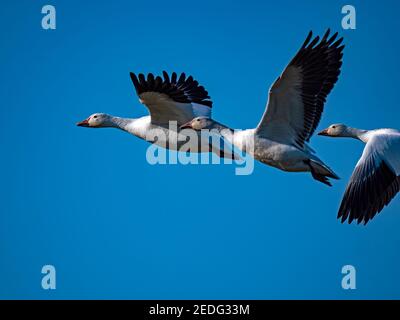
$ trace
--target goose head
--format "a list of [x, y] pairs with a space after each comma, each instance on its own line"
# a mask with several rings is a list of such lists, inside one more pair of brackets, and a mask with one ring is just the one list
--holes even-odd
[[343, 124], [332, 124], [327, 128], [319, 132], [318, 135], [324, 136], [337, 137], [348, 137], [350, 133], [347, 126]]
[[180, 127], [181, 131], [183, 129], [192, 129], [198, 131], [205, 129], [212, 129], [214, 122], [213, 120], [207, 117], [197, 117], [193, 119]]
[[77, 123], [76, 125], [82, 127], [99, 128], [104, 127], [108, 127], [110, 126], [110, 122], [111, 116], [107, 114], [103, 113], [95, 113], [90, 116], [86, 119]]

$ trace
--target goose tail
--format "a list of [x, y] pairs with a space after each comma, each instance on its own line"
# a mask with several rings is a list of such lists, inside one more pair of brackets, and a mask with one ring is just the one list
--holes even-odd
[[340, 179], [338, 175], [331, 169], [321, 161], [311, 159], [307, 162], [310, 167], [310, 171], [314, 179], [323, 183], [329, 186], [332, 186], [328, 178], [336, 179], [336, 180]]

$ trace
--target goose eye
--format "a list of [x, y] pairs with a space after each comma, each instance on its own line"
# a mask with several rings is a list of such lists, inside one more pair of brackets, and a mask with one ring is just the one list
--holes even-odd
[[95, 116], [93, 118], [95, 119], [99, 116]]
[[335, 126], [331, 127], [334, 129], [337, 127]]

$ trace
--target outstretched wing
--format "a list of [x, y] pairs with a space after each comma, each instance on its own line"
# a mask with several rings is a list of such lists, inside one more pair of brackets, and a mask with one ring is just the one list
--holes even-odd
[[342, 62], [344, 44], [341, 45], [343, 38], [336, 40], [337, 32], [329, 39], [329, 28], [320, 42], [318, 36], [312, 40], [312, 32], [310, 32], [301, 48], [270, 89], [269, 98], [265, 112], [257, 128], [257, 134], [282, 143], [291, 144], [301, 148], [305, 148], [305, 142], [308, 142], [319, 123], [326, 99], [338, 79]]
[[341, 223], [347, 220], [350, 224], [354, 219], [359, 223], [364, 222], [364, 225], [385, 207], [394, 197], [400, 189], [400, 135], [378, 135], [371, 138], [368, 142], [364, 150], [362, 155], [355, 168], [346, 188], [338, 213], [338, 218], [341, 218]]
[[146, 78], [142, 73], [137, 76], [132, 72], [130, 75], [140, 102], [146, 105], [149, 110], [151, 117], [151, 123], [159, 126], [168, 127], [169, 121], [178, 121], [178, 126], [188, 122], [198, 116], [211, 116], [212, 101], [204, 87], [199, 85], [199, 83], [190, 76], [186, 78], [184, 72], [178, 77], [174, 71], [171, 77], [163, 70], [163, 79], [159, 76], [154, 77], [153, 73], [149, 73]]

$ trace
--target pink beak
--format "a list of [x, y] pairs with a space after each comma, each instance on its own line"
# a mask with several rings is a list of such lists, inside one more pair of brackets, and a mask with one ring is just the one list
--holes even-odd
[[89, 124], [88, 119], [86, 119], [82, 121], [77, 123], [76, 125], [82, 127], [89, 127]]
[[183, 129], [191, 129], [192, 128], [191, 123], [191, 121], [190, 121], [186, 123], [181, 126], [180, 127], [181, 131]]
[[323, 136], [328, 136], [329, 134], [328, 133], [328, 129], [325, 129], [321, 131], [317, 134]]

